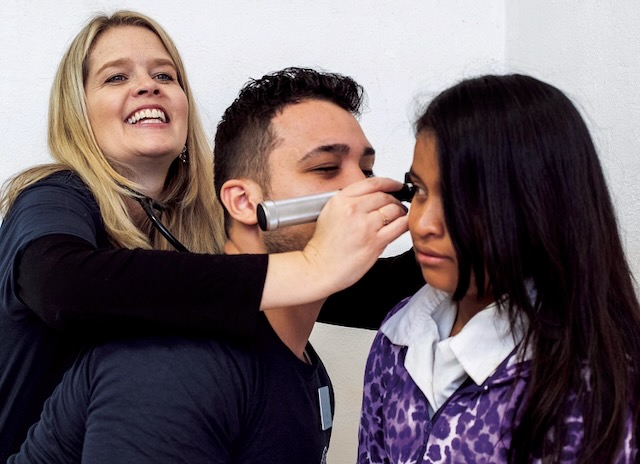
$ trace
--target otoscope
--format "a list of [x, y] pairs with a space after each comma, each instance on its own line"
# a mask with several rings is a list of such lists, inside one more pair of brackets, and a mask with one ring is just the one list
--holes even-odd
[[[267, 200], [260, 203], [257, 209], [257, 218], [259, 226], [263, 231], [269, 231], [284, 227], [316, 221], [324, 205], [339, 191], [332, 191], [319, 194], [312, 195], [280, 200]], [[415, 192], [415, 188], [409, 179], [407, 174], [405, 177], [405, 182], [400, 190], [392, 192], [386, 192], [400, 201], [407, 202], [411, 201]]]

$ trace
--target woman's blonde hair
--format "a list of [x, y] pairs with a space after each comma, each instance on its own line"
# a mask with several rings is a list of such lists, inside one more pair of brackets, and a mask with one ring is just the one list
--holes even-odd
[[119, 11], [111, 15], [98, 15], [91, 19], [75, 38], [62, 59], [54, 81], [50, 97], [48, 121], [48, 143], [50, 151], [56, 163], [33, 167], [17, 175], [6, 184], [0, 204], [0, 213], [6, 213], [22, 190], [57, 171], [71, 170], [77, 173], [87, 185], [98, 203], [107, 233], [115, 246], [120, 248], [173, 249], [148, 221], [137, 227], [127, 209], [125, 200], [136, 195], [127, 189], [139, 190], [139, 186], [118, 172], [100, 149], [92, 131], [87, 111], [84, 84], [87, 77], [89, 56], [96, 41], [101, 34], [114, 27], [129, 26], [143, 27], [154, 33], [160, 39], [176, 66], [179, 83], [188, 100], [188, 129], [186, 142], [188, 162], [184, 163], [177, 158], [170, 167], [160, 201], [168, 206], [161, 217], [166, 226], [191, 252], [220, 252], [223, 242], [222, 210], [215, 197], [213, 183], [213, 155], [202, 126], [179, 52], [171, 39], [159, 24], [142, 14], [130, 11]]

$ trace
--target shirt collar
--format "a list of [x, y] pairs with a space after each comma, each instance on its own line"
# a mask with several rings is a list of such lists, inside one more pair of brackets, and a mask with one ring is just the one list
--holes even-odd
[[[456, 316], [456, 306], [447, 293], [426, 285], [407, 301], [406, 305], [384, 323], [381, 328], [382, 333], [394, 344], [407, 347], [405, 367], [419, 387], [424, 391], [433, 383], [432, 374], [436, 344], [448, 338]], [[477, 385], [483, 384], [521, 340], [524, 333], [522, 327], [518, 324], [514, 340], [511, 332], [507, 311], [497, 311], [497, 304], [491, 304], [474, 316], [457, 335], [450, 338], [450, 347], [461, 366]]]

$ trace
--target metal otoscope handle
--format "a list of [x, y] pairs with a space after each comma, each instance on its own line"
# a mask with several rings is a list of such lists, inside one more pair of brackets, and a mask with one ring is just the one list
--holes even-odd
[[[257, 218], [260, 228], [264, 231], [274, 230], [283, 227], [306, 223], [313, 222], [317, 219], [322, 209], [329, 199], [335, 195], [338, 191], [332, 191], [319, 194], [281, 200], [267, 200], [260, 203], [257, 209]], [[413, 185], [409, 183], [405, 183], [401, 189], [397, 191], [388, 193], [401, 201], [411, 201], [414, 191]]]

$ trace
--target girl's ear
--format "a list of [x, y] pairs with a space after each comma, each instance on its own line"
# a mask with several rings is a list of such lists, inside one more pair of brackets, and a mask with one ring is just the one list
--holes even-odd
[[257, 219], [256, 212], [258, 204], [263, 200], [262, 188], [257, 185], [253, 180], [239, 178], [241, 179], [231, 179], [224, 183], [220, 191], [220, 198], [223, 205], [232, 219], [246, 225], [257, 225]]

